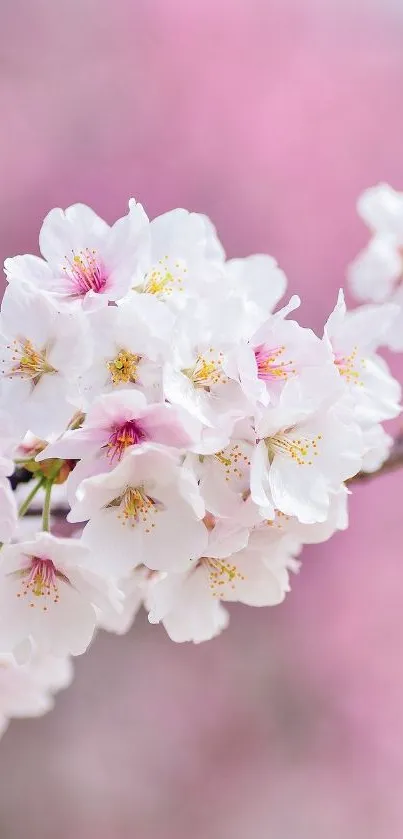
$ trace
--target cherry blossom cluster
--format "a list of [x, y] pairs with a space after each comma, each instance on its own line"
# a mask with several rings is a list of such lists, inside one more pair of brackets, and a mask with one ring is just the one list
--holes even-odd
[[[5, 260], [7, 285], [1, 308], [0, 471], [0, 652], [4, 685], [0, 708], [3, 717], [41, 713], [49, 707], [53, 692], [69, 682], [72, 656], [84, 653], [98, 628], [126, 633], [142, 604], [151, 623], [161, 623], [172, 640], [201, 642], [217, 635], [228, 623], [227, 604], [235, 601], [252, 606], [273, 606], [284, 600], [303, 544], [322, 542], [347, 525], [348, 480], [361, 470], [376, 470], [387, 456], [392, 442], [381, 423], [399, 414], [400, 388], [376, 350], [389, 341], [402, 314], [390, 281], [386, 292], [372, 294], [378, 301], [348, 312], [341, 292], [320, 336], [299, 324], [294, 315], [301, 301], [295, 296], [278, 307], [286, 291], [286, 277], [273, 258], [262, 254], [227, 260], [209, 218], [179, 208], [149, 221], [141, 205], [131, 199], [127, 215], [110, 226], [84, 204], [50, 211], [38, 238], [41, 256], [23, 255]], [[399, 254], [399, 238], [386, 233], [380, 222], [394, 217], [387, 195], [365, 197], [366, 216], [380, 220], [373, 249]], [[356, 288], [368, 290], [372, 263], [366, 253], [354, 266]], [[66, 509], [65, 535], [57, 535], [54, 509]]]

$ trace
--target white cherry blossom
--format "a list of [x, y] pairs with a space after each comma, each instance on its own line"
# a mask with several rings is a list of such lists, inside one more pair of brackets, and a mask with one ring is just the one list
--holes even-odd
[[11, 653], [24, 643], [29, 642], [43, 652], [59, 656], [83, 654], [92, 639], [96, 624], [95, 605], [101, 607], [109, 595], [105, 581], [93, 573], [90, 550], [77, 540], [56, 538], [48, 533], [38, 533], [35, 539], [3, 547], [0, 553], [0, 652]]
[[174, 453], [159, 447], [146, 444], [141, 447], [132, 449], [112, 471], [86, 479], [77, 487], [76, 500], [69, 515], [69, 521], [88, 521], [83, 532], [83, 540], [91, 549], [96, 557], [96, 567], [106, 574], [119, 578], [141, 564], [153, 570], [181, 570], [188, 567], [192, 559], [196, 558], [207, 543], [207, 530], [202, 520], [206, 511], [196, 480], [191, 472], [180, 465], [178, 458]]
[[338, 488], [343, 481], [355, 474], [361, 467], [363, 448], [362, 436], [359, 427], [348, 415], [343, 405], [329, 403], [329, 397], [325, 398], [329, 378], [326, 373], [325, 381], [316, 373], [313, 381], [310, 377], [290, 379], [284, 387], [277, 406], [266, 408], [255, 428], [260, 441], [254, 452], [251, 473], [251, 488], [253, 501], [261, 507], [264, 517], [272, 518], [276, 509], [307, 524], [323, 521], [327, 518], [331, 492]]
[[101, 394], [123, 388], [136, 388], [145, 393], [150, 401], [160, 401], [162, 396], [162, 362], [167, 357], [174, 319], [170, 310], [162, 304], [155, 306], [155, 301], [147, 295], [139, 295], [135, 299], [131, 298], [118, 307], [108, 307], [94, 313], [91, 318], [89, 325], [92, 344], [92, 364], [80, 379], [80, 390], [86, 407], [89, 408], [94, 399]]
[[187, 311], [180, 318], [174, 335], [171, 356], [163, 368], [163, 382], [164, 396], [170, 403], [181, 407], [206, 427], [229, 432], [237, 418], [250, 415], [251, 406], [247, 396], [242, 387], [238, 370], [231, 359], [237, 345], [230, 336], [233, 329], [233, 321], [242, 316], [242, 308], [239, 301], [233, 300], [227, 308], [224, 322], [219, 310], [206, 313], [202, 304], [197, 310]]
[[278, 555], [271, 564], [267, 556], [264, 562], [261, 553], [247, 546], [248, 532], [242, 529], [216, 525], [211, 532], [206, 551], [192, 568], [182, 574], [170, 574], [158, 581], [149, 589], [145, 604], [149, 611], [149, 619], [153, 624], [162, 621], [170, 638], [176, 642], [189, 641], [200, 642], [216, 636], [227, 624], [228, 616], [220, 601], [239, 601], [252, 606], [274, 605], [281, 602], [289, 588], [287, 564], [289, 557], [285, 552], [280, 560]]
[[325, 329], [325, 334], [333, 350], [335, 364], [346, 385], [354, 407], [354, 415], [359, 422], [367, 425], [396, 417], [400, 411], [401, 390], [397, 381], [392, 377], [385, 362], [376, 352], [378, 346], [385, 343], [385, 338], [398, 313], [397, 306], [390, 304], [361, 306], [355, 310], [347, 312], [342, 290], [340, 290], [336, 306], [328, 320]]
[[19, 256], [5, 260], [5, 270], [8, 281], [19, 285], [22, 280], [53, 295], [60, 305], [80, 301], [88, 311], [121, 298], [128, 292], [134, 271], [144, 271], [149, 251], [149, 222], [142, 206], [131, 199], [129, 203], [129, 212], [111, 227], [90, 208], [83, 204], [75, 204], [64, 210], [57, 208], [50, 211], [44, 221], [40, 232], [39, 243], [43, 259], [31, 255]]
[[150, 243], [149, 263], [143, 273], [137, 271], [132, 286], [133, 292], [150, 295], [176, 309], [181, 308], [188, 299], [196, 299], [204, 293], [204, 285], [213, 282], [223, 276], [223, 252], [214, 228], [209, 219], [199, 213], [191, 213], [184, 209], [179, 208], [163, 214], [152, 220], [149, 227]]
[[[280, 393], [286, 382], [308, 368], [317, 368], [332, 364], [332, 356], [326, 343], [322, 341], [309, 329], [301, 327], [298, 323], [285, 317], [289, 310], [288, 305], [285, 309], [269, 317], [250, 338], [247, 342], [239, 342], [236, 356], [241, 386], [253, 404], [257, 402], [266, 405], [277, 401]], [[290, 303], [294, 306], [294, 297]]]
[[84, 316], [79, 312], [59, 312], [43, 294], [26, 286], [12, 286], [7, 288], [3, 298], [0, 323], [0, 371], [1, 379], [0, 398], [3, 409], [9, 411], [15, 430], [22, 436], [29, 430], [39, 437], [60, 434], [64, 429], [75, 412], [78, 396], [77, 379], [80, 374], [91, 362], [90, 345]]
[[118, 463], [130, 447], [140, 445], [147, 442], [154, 442], [180, 449], [188, 447], [193, 441], [189, 432], [190, 426], [185, 415], [166, 403], [147, 404], [146, 397], [140, 391], [125, 389], [99, 396], [92, 405], [81, 428], [68, 431], [58, 440], [48, 446], [37, 457], [38, 462], [48, 458], [83, 459], [99, 457], [100, 461], [97, 471], [111, 469]]

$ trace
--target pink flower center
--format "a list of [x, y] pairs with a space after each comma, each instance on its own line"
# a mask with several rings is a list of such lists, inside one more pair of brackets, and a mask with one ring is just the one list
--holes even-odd
[[63, 269], [67, 278], [68, 278], [72, 296], [79, 297], [83, 297], [90, 291], [97, 293], [104, 293], [108, 279], [108, 275], [105, 267], [102, 261], [97, 255], [95, 250], [91, 250], [87, 248], [77, 254], [73, 253], [71, 260], [66, 257], [66, 264]]
[[254, 351], [257, 365], [258, 374], [258, 378], [268, 382], [283, 381], [291, 376], [296, 374], [296, 370], [293, 366], [293, 361], [280, 360], [286, 348], [285, 346], [271, 348], [264, 344], [257, 347]]
[[17, 594], [17, 598], [28, 598], [30, 608], [33, 608], [41, 602], [43, 611], [48, 611], [48, 598], [51, 598], [53, 603], [58, 603], [60, 598], [58, 584], [61, 581], [69, 585], [69, 579], [61, 572], [57, 569], [51, 560], [38, 557], [29, 557], [30, 561], [28, 566], [14, 573], [21, 579], [21, 586], [20, 590]]
[[107, 454], [111, 461], [120, 460], [127, 447], [141, 443], [149, 438], [142, 426], [135, 420], [130, 420], [114, 427], [109, 437], [107, 445]]

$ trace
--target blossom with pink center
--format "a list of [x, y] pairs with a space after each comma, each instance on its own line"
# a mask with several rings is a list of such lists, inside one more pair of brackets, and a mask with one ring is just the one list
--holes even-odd
[[5, 270], [8, 281], [19, 284], [24, 281], [52, 295], [61, 305], [81, 300], [87, 309], [93, 309], [119, 299], [127, 293], [134, 274], [143, 274], [148, 261], [149, 245], [149, 222], [143, 208], [132, 199], [129, 203], [129, 212], [111, 227], [84, 204], [74, 204], [64, 211], [59, 208], [53, 209], [44, 220], [39, 239], [40, 248], [43, 259], [31, 255], [19, 256], [5, 260]]
[[0, 554], [0, 651], [7, 654], [24, 647], [27, 656], [32, 645], [36, 645], [41, 651], [59, 656], [81, 654], [87, 649], [97, 624], [95, 606], [101, 608], [109, 598], [108, 583], [94, 572], [90, 551], [79, 540], [57, 538], [47, 533], [39, 533], [34, 540], [3, 547]]
[[293, 362], [288, 360], [281, 360], [285, 350], [285, 346], [270, 347], [266, 344], [262, 344], [254, 349], [254, 352], [256, 361], [258, 378], [269, 383], [273, 382], [284, 381], [291, 376], [296, 374], [296, 369], [293, 365]]
[[191, 427], [185, 414], [167, 404], [161, 403], [148, 405], [145, 397], [141, 392], [133, 390], [122, 390], [100, 396], [92, 405], [81, 428], [65, 432], [56, 442], [50, 444], [37, 457], [38, 462], [53, 457], [68, 459], [85, 459], [97, 457], [101, 459], [100, 470], [107, 470], [116, 465], [130, 447], [138, 446], [146, 442], [155, 442], [166, 446], [180, 449], [188, 447], [193, 441]]
[[332, 374], [333, 356], [326, 343], [318, 338], [311, 330], [300, 326], [297, 322], [286, 317], [299, 303], [299, 299], [294, 297], [285, 308], [267, 318], [248, 340], [238, 343], [235, 357], [241, 384], [244, 391], [253, 405], [266, 405], [277, 401], [284, 386], [291, 379], [297, 377], [308, 368], [317, 369], [327, 369], [331, 378]]

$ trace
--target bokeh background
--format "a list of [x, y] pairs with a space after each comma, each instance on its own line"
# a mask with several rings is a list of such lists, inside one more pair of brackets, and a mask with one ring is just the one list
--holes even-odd
[[[265, 250], [275, 255], [290, 278], [290, 289], [303, 294], [302, 322], [320, 329], [333, 304], [347, 264], [366, 240], [366, 233], [355, 214], [355, 199], [362, 189], [383, 179], [403, 189], [403, 0], [173, 0], [0, 0], [0, 257], [36, 250], [39, 225], [49, 208], [84, 200], [110, 221], [124, 212], [128, 196], [136, 195], [152, 216], [178, 205], [211, 214], [230, 256]], [[13, 722], [0, 745], [0, 839], [256, 839], [401, 839], [403, 832], [403, 575], [402, 473], [356, 488], [351, 500], [351, 528], [325, 545], [306, 550], [302, 570], [286, 603], [274, 610], [234, 607], [230, 629], [219, 639], [199, 647], [175, 645], [141, 616], [124, 639], [101, 633], [87, 655], [77, 661], [75, 683], [58, 699], [55, 711], [41, 720]]]

